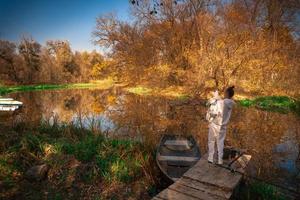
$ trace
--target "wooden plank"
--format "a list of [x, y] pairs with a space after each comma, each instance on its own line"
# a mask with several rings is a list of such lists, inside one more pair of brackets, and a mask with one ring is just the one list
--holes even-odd
[[244, 154], [246, 155], [243, 155], [239, 158], [233, 163], [232, 163], [231, 167], [237, 171], [242, 172], [240, 173], [244, 173], [246, 168], [249, 163], [251, 159], [251, 155]]
[[179, 184], [181, 183], [176, 182], [176, 183], [170, 186], [169, 189], [172, 190], [194, 197], [198, 199], [209, 200], [223, 200], [225, 199], [221, 197], [210, 193], [208, 193], [205, 191], [200, 190], [190, 187], [183, 185]]
[[236, 173], [232, 173], [228, 170], [209, 163], [205, 160], [200, 160], [194, 167], [184, 174], [184, 177], [187, 177], [196, 180], [200, 182], [209, 184], [213, 185], [229, 190], [233, 190], [237, 185], [240, 181], [242, 177], [241, 175]]
[[191, 177], [198, 176], [202, 176], [213, 175], [217, 173], [220, 169], [215, 167], [213, 164], [210, 164], [205, 160], [202, 159], [194, 165], [193, 168], [192, 168], [185, 173], [186, 176]]
[[232, 193], [231, 191], [222, 190], [222, 189], [218, 187], [213, 185], [209, 185], [199, 182], [195, 180], [184, 177], [182, 178], [180, 178], [176, 183], [200, 190], [217, 196], [224, 199], [228, 199], [231, 197]]
[[189, 147], [189, 141], [187, 140], [166, 140], [164, 144], [164, 145], [179, 146], [185, 146]]
[[240, 181], [242, 177], [241, 175], [237, 174], [228, 174], [228, 172], [224, 172], [224, 170], [220, 170], [220, 171], [215, 173], [215, 174], [210, 173], [206, 174], [206, 175], [202, 173], [184, 174], [184, 177], [187, 177], [196, 180], [200, 182], [217, 186], [225, 189], [230, 191], [234, 189], [238, 184]]
[[157, 195], [157, 197], [165, 200], [199, 200], [199, 198], [197, 198], [184, 194], [181, 193], [173, 190], [167, 189], [164, 190]]
[[193, 157], [177, 156], [164, 156], [158, 155], [158, 160], [161, 161], [177, 161], [192, 162], [197, 161], [200, 159], [197, 157]]
[[[221, 167], [207, 162], [207, 155], [204, 155], [200, 160], [179, 179], [172, 185], [157, 195], [153, 200], [186, 200], [202, 199], [209, 200], [219, 200], [230, 199], [235, 188], [238, 185], [242, 178], [242, 175], [237, 173], [233, 173], [228, 170]], [[244, 170], [248, 164], [251, 158], [251, 155], [244, 155], [235, 162], [237, 163], [232, 165], [239, 168], [239, 170]], [[170, 156], [173, 157], [178, 157], [176, 156]]]
[[151, 199], [153, 200], [164, 200], [162, 199], [157, 196], [156, 196]]

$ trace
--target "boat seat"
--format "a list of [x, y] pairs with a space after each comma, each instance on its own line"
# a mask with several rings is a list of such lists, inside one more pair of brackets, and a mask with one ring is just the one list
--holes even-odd
[[160, 161], [163, 162], [167, 162], [167, 166], [171, 166], [182, 167], [189, 167], [196, 163], [198, 161], [193, 162], [181, 161]]
[[186, 140], [166, 140], [163, 145], [168, 148], [173, 149], [171, 150], [176, 150], [180, 151], [189, 150], [192, 148], [192, 145], [190, 141]]
[[178, 161], [193, 162], [197, 161], [200, 159], [197, 157], [192, 157], [176, 156], [164, 156], [158, 155], [158, 160], [161, 161]]
[[187, 140], [166, 140], [164, 143], [164, 145], [173, 145], [178, 146], [176, 145], [181, 146], [189, 146], [190, 142]]

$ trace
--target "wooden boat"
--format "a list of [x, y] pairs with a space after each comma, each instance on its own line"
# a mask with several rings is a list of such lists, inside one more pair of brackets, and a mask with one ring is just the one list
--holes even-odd
[[196, 164], [201, 157], [200, 150], [198, 145], [194, 138], [191, 136], [186, 137], [177, 135], [163, 135], [157, 148], [156, 157], [156, 161], [158, 166], [162, 172], [167, 178], [173, 182], [180, 178], [184, 173]]

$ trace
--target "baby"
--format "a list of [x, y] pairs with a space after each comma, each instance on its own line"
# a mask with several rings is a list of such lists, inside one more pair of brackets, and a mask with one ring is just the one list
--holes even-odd
[[212, 122], [213, 120], [219, 113], [218, 113], [220, 109], [219, 110], [218, 100], [222, 99], [221, 98], [219, 95], [218, 91], [217, 90], [213, 92], [212, 91], [213, 96], [212, 98], [208, 100], [207, 105], [209, 107], [207, 112], [206, 115], [206, 119], [208, 122]]

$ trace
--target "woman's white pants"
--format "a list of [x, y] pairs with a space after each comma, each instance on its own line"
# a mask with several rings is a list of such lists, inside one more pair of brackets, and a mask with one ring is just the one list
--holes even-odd
[[226, 135], [226, 126], [223, 126], [217, 125], [213, 122], [209, 124], [208, 143], [208, 161], [213, 162], [214, 155], [215, 149], [215, 143], [217, 144], [218, 158], [218, 164], [223, 164], [223, 156], [224, 142]]

